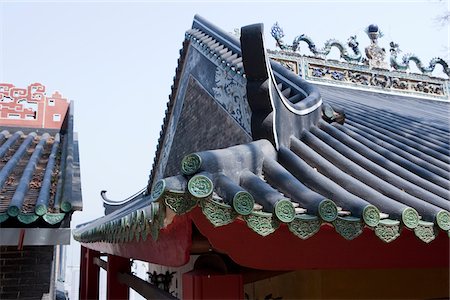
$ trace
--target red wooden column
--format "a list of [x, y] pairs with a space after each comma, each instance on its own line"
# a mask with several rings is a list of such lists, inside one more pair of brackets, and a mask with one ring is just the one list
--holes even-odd
[[97, 251], [93, 250], [81, 246], [80, 269], [80, 285], [79, 298], [80, 300], [97, 299], [99, 298], [99, 266], [94, 263], [94, 258], [99, 258], [101, 254]]
[[183, 299], [186, 300], [190, 299], [194, 300], [201, 299], [244, 299], [243, 279], [241, 274], [214, 274], [203, 270], [199, 271], [193, 271], [184, 273], [182, 278], [183, 282]]
[[130, 273], [130, 262], [129, 258], [125, 258], [118, 256], [112, 255], [108, 255], [107, 268], [107, 300], [117, 299], [123, 300], [129, 298], [129, 287], [118, 280], [118, 273]]

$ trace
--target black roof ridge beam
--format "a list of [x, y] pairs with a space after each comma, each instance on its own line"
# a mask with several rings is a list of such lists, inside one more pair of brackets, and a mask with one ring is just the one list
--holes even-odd
[[449, 190], [433, 183], [427, 180], [415, 173], [397, 164], [392, 162], [382, 155], [369, 147], [348, 135], [344, 130], [339, 130], [342, 128], [335, 123], [329, 126], [324, 126], [325, 122], [320, 121], [319, 124], [320, 128], [353, 150], [379, 166], [386, 169], [400, 177], [429, 191], [446, 199], [450, 199], [450, 194]]
[[212, 173], [223, 173], [235, 182], [239, 182], [239, 172], [236, 170], [242, 170], [247, 169], [254, 173], [259, 175], [262, 174], [262, 166], [263, 160], [267, 157], [276, 158], [277, 154], [272, 144], [268, 140], [262, 139], [245, 144], [228, 147], [229, 148], [202, 151], [190, 154], [184, 157], [181, 164], [182, 173], [189, 176], [202, 171], [206, 171]]
[[74, 122], [74, 105], [72, 100], [69, 106], [68, 116], [67, 123], [66, 135], [67, 145], [66, 143], [67, 150], [65, 158], [66, 162], [65, 165], [65, 169], [63, 170], [64, 176], [63, 188], [62, 193], [61, 204], [61, 211], [68, 212], [74, 210], [81, 210], [82, 206], [81, 199], [74, 199], [72, 194], [73, 188], [72, 184], [74, 175]]
[[67, 151], [67, 142], [68, 144], [67, 134], [66, 134], [61, 137], [62, 139], [62, 145], [59, 150], [61, 154], [60, 157], [60, 161], [58, 179], [56, 187], [56, 191], [54, 196], [53, 207], [56, 210], [61, 211], [61, 205], [62, 201], [65, 176], [64, 177], [64, 172], [66, 164], [66, 159], [65, 159]]
[[39, 143], [35, 147], [33, 152], [24, 170], [17, 186], [14, 194], [11, 200], [7, 211], [8, 215], [14, 217], [18, 215], [22, 210], [23, 203], [26, 195], [29, 189], [29, 184], [35, 171], [42, 152], [47, 141], [50, 137], [49, 133], [44, 133], [40, 138]]
[[[295, 75], [276, 62], [271, 62], [266, 52], [263, 31], [263, 24], [253, 24], [241, 28], [241, 42], [243, 62], [247, 81], [247, 99], [252, 112], [252, 134], [254, 139], [264, 138], [272, 141], [277, 149], [282, 145], [288, 145], [290, 135], [299, 135], [302, 129], [307, 128], [317, 123], [320, 116], [320, 108], [322, 101], [318, 88]], [[293, 104], [283, 93], [282, 89], [288, 89], [296, 94], [303, 94], [304, 98]], [[271, 128], [267, 129], [269, 123]]]
[[450, 165], [445, 163], [438, 159], [433, 157], [410, 146], [397, 141], [375, 130], [357, 124], [347, 119], [347, 127], [376, 144], [426, 169], [444, 178], [449, 179], [450, 177]]
[[[289, 172], [306, 186], [316, 192], [331, 200], [344, 209], [351, 212], [353, 216], [363, 219], [366, 224], [370, 226], [375, 226], [379, 223], [380, 217], [379, 210], [372, 209], [373, 205], [367, 201], [349, 192], [324, 175], [315, 170], [300, 157], [286, 147], [282, 146], [279, 150], [278, 160], [284, 168], [286, 168]], [[395, 217], [401, 217], [403, 210], [408, 208], [402, 204], [397, 207], [388, 208], [383, 212]], [[338, 211], [335, 211], [329, 207], [324, 212], [327, 217], [333, 218]]]
[[409, 181], [387, 169], [386, 169], [359, 153], [324, 130], [323, 127], [327, 128], [332, 126], [325, 122], [321, 122], [322, 129], [316, 128], [317, 127], [311, 128], [310, 132], [328, 145], [333, 145], [332, 148], [350, 160], [362, 167], [366, 170], [385, 181], [390, 183], [410, 194], [416, 197], [424, 200], [435, 197], [446, 201], [450, 200], [450, 191], [448, 194], [446, 199], [422, 187]]

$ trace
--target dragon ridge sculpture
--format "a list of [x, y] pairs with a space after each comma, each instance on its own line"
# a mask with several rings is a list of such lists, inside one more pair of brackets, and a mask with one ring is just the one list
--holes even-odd
[[277, 46], [281, 49], [295, 52], [295, 51], [299, 50], [299, 45], [302, 41], [307, 43], [310, 50], [315, 56], [324, 59], [330, 52], [332, 47], [335, 47], [339, 49], [342, 58], [347, 61], [360, 62], [362, 58], [362, 55], [358, 47], [359, 45], [356, 39], [356, 36], [351, 36], [347, 41], [347, 46], [353, 50], [354, 54], [349, 53], [346, 46], [341, 42], [335, 39], [331, 39], [326, 41], [324, 47], [320, 49], [317, 48], [315, 44], [310, 37], [304, 34], [297, 36], [294, 40], [292, 45], [288, 45], [281, 39], [284, 37], [284, 33], [281, 27], [276, 22], [271, 29], [271, 33], [272, 37], [276, 40]]
[[450, 70], [448, 64], [444, 59], [437, 57], [432, 59], [429, 63], [428, 67], [423, 66], [422, 62], [416, 55], [409, 53], [404, 55], [401, 62], [397, 62], [397, 56], [401, 51], [399, 48], [399, 44], [390, 41], [390, 66], [396, 70], [406, 71], [405, 70], [409, 69], [409, 64], [411, 61], [415, 63], [418, 69], [424, 74], [428, 75], [433, 72], [437, 64], [439, 64], [443, 67], [443, 71], [446, 75], [450, 77]]

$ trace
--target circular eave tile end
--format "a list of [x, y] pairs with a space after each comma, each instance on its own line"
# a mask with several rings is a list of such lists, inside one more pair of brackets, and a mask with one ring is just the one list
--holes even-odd
[[182, 159], [181, 165], [182, 173], [185, 175], [192, 175], [198, 171], [199, 170], [202, 163], [201, 157], [198, 154], [194, 153], [186, 156]]
[[413, 229], [418, 226], [419, 222], [419, 215], [415, 209], [409, 207], [402, 211], [402, 218], [403, 224], [407, 227], [411, 229]]
[[378, 225], [380, 221], [380, 211], [376, 207], [372, 205], [369, 205], [365, 207], [363, 211], [363, 217], [365, 224], [366, 224], [371, 227], [374, 227]]
[[163, 193], [164, 193], [166, 186], [165, 180], [161, 179], [157, 181], [153, 187], [152, 191], [151, 192], [151, 197], [154, 201], [160, 198]]
[[294, 220], [295, 214], [295, 208], [291, 201], [288, 199], [283, 199], [278, 201], [275, 205], [275, 214], [280, 221], [286, 223], [292, 222]]
[[213, 190], [213, 184], [211, 180], [207, 176], [201, 175], [196, 175], [189, 180], [188, 185], [188, 189], [191, 195], [192, 195], [197, 198], [203, 198], [207, 197], [212, 194]]
[[14, 217], [18, 216], [19, 215], [20, 209], [16, 206], [12, 206], [8, 208], [7, 212], [9, 216]]
[[72, 210], [72, 206], [70, 202], [65, 201], [65, 203], [64, 201], [61, 205], [61, 208], [63, 212], [68, 212]]
[[42, 216], [47, 213], [47, 207], [44, 205], [40, 204], [35, 207], [35, 213], [40, 216]]
[[319, 207], [319, 214], [322, 219], [327, 222], [331, 222], [335, 220], [336, 219], [338, 215], [338, 211], [337, 207], [334, 202], [328, 199], [325, 199], [320, 202]]
[[441, 229], [446, 231], [450, 230], [450, 213], [447, 211], [441, 210], [443, 211], [438, 212], [438, 213], [436, 216], [436, 221], [438, 225]]
[[238, 214], [242, 215], [246, 215], [250, 214], [253, 210], [253, 209], [255, 202], [253, 197], [250, 193], [243, 191], [238, 191], [233, 198], [233, 207]]

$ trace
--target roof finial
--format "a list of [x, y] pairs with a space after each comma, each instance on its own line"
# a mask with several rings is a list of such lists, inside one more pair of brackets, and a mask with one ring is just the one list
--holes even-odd
[[371, 45], [365, 48], [365, 52], [368, 59], [369, 66], [373, 68], [378, 68], [389, 69], [388, 64], [384, 60], [386, 55], [386, 51], [378, 45], [378, 38], [381, 38], [383, 35], [376, 24], [371, 24], [365, 30], [371, 41]]

